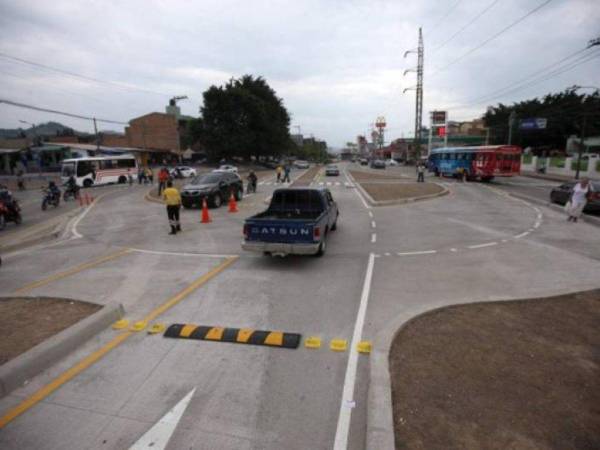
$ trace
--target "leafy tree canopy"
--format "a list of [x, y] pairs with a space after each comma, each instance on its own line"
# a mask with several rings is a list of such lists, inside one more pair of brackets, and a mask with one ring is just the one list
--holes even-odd
[[236, 156], [245, 158], [265, 156], [278, 156], [287, 151], [291, 144], [289, 133], [290, 117], [282, 101], [262, 77], [255, 78], [249, 74], [237, 79], [232, 79], [223, 86], [212, 86], [203, 93], [203, 105], [200, 110], [201, 118], [191, 121], [188, 125], [189, 134], [194, 142], [199, 141], [206, 150], [209, 157], [214, 160]]
[[[540, 99], [536, 98], [509, 105], [500, 104], [489, 108], [483, 118], [486, 125], [491, 131], [490, 143], [501, 144], [508, 142], [508, 128], [509, 118], [512, 111], [517, 115], [514, 123], [512, 143], [525, 147], [545, 147], [555, 149], [564, 149], [568, 137], [572, 135], [580, 136], [585, 118], [585, 136], [600, 135], [600, 94], [597, 90], [592, 95], [578, 94], [575, 89], [569, 89], [561, 93], [549, 94]], [[547, 118], [547, 126], [546, 130], [523, 130], [519, 128], [520, 120], [531, 118]]]

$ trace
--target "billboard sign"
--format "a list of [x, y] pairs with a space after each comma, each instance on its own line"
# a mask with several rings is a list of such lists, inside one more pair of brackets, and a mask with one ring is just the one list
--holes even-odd
[[446, 118], [447, 112], [445, 111], [432, 111], [431, 114], [431, 122], [433, 126], [440, 125], [444, 125], [446, 122]]
[[539, 130], [546, 129], [547, 125], [547, 118], [527, 118], [529, 119], [524, 119], [520, 121], [520, 129], [525, 130]]

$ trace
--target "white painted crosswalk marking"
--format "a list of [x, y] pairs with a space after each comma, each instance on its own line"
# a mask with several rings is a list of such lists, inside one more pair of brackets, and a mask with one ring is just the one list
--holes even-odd
[[326, 184], [327, 186], [331, 186], [333, 184], [331, 182], [327, 182]]
[[322, 186], [324, 185], [324, 182], [319, 182], [319, 185]]
[[335, 182], [335, 186], [340, 186], [341, 183], [339, 182]]

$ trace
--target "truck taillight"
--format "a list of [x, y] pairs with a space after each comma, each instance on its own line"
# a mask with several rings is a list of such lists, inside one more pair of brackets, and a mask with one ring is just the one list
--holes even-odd
[[320, 238], [320, 227], [314, 227], [313, 234], [313, 238], [316, 240]]
[[244, 225], [243, 228], [243, 235], [246, 240], [248, 237], [248, 229], [249, 229], [248, 225]]

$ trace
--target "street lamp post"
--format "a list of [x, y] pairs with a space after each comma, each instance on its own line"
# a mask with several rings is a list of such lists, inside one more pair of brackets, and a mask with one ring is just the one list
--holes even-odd
[[[575, 179], [578, 180], [580, 175], [580, 169], [583, 151], [584, 147], [585, 131], [587, 119], [587, 115], [584, 111], [583, 113], [580, 142], [578, 149], [578, 155], [576, 169]], [[581, 89], [593, 89], [600, 92], [600, 88], [593, 86], [584, 86], [574, 85], [570, 88], [574, 91]]]

